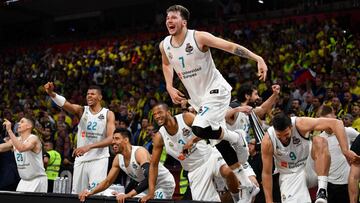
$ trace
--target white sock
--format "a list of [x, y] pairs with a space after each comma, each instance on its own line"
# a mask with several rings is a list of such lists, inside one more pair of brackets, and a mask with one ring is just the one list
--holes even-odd
[[234, 200], [235, 203], [239, 201], [240, 199], [239, 192], [237, 193], [232, 193], [230, 192], [231, 195], [233, 200]]
[[240, 167], [233, 170], [239, 180], [241, 184], [241, 186], [250, 187], [252, 186], [252, 183], [249, 178], [246, 174], [245, 171], [241, 165]]
[[231, 143], [236, 143], [238, 139], [239, 135], [236, 132], [228, 130], [228, 129], [222, 127], [223, 133], [224, 131], [223, 139], [230, 142]]
[[326, 190], [327, 191], [328, 180], [328, 176], [318, 176], [318, 190], [317, 192], [322, 188]]

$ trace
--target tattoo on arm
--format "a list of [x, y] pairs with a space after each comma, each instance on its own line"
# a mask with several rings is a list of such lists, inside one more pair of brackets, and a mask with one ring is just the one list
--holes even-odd
[[234, 54], [240, 56], [240, 57], [249, 58], [249, 54], [247, 50], [242, 47], [236, 47], [235, 51], [234, 49]]

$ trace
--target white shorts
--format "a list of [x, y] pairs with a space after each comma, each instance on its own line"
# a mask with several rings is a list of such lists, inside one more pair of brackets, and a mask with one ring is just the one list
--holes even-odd
[[220, 126], [226, 128], [225, 118], [226, 112], [229, 106], [231, 98], [231, 92], [224, 87], [220, 87], [216, 90], [218, 90], [218, 93], [214, 94], [210, 94], [210, 90], [209, 92], [203, 100], [203, 101], [197, 114], [193, 122], [193, 126], [198, 126], [204, 128], [210, 126], [211, 126], [213, 130], [218, 130]]
[[203, 165], [188, 173], [189, 183], [191, 190], [192, 195], [192, 199], [198, 201], [215, 201], [219, 202], [221, 201], [216, 189], [215, 185], [213, 180], [214, 176], [221, 177], [220, 170], [221, 167], [226, 164], [219, 151], [213, 148], [211, 153], [207, 159], [207, 160]]
[[[171, 199], [173, 198], [173, 194], [175, 189], [175, 185], [171, 186], [170, 185], [166, 186], [167, 185], [161, 185], [161, 187], [157, 188], [156, 189], [154, 195], [154, 199]], [[136, 198], [141, 198], [148, 194], [148, 189], [146, 189], [146, 190], [135, 196], [133, 197]], [[159, 186], [157, 185], [156, 185], [157, 187]]]
[[37, 177], [31, 180], [27, 180], [21, 179], [17, 186], [16, 191], [23, 192], [39, 192], [46, 193], [48, 189], [48, 181], [47, 176], [39, 176], [41, 177]]
[[285, 203], [311, 203], [311, 200], [308, 188], [311, 188], [317, 185], [317, 176], [310, 163], [311, 158], [308, 158], [305, 168], [301, 170], [296, 173], [286, 174], [280, 174], [279, 180], [282, 202]]
[[108, 166], [108, 158], [101, 158], [103, 159], [99, 159], [85, 162], [78, 162], [75, 160], [74, 166], [74, 170], [72, 188], [72, 194], [77, 194], [81, 192], [86, 189], [91, 189], [95, 187], [102, 181], [106, 178]]

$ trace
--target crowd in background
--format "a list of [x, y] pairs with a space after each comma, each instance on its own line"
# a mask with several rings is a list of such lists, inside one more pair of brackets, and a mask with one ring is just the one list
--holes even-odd
[[[157, 46], [161, 39], [151, 41], [140, 41], [130, 40], [93, 44], [86, 47], [74, 45], [70, 50], [60, 52], [50, 49], [39, 51], [28, 50], [18, 54], [9, 54], [5, 52], [0, 55], [0, 89], [2, 96], [0, 107], [0, 115], [15, 124], [13, 128], [15, 133], [17, 127], [16, 122], [26, 115], [36, 118], [36, 132], [42, 140], [54, 142], [54, 149], [62, 155], [62, 168], [71, 170], [73, 161], [72, 152], [75, 146], [78, 120], [65, 112], [52, 103], [42, 87], [48, 81], [54, 81], [58, 93], [64, 95], [71, 103], [86, 104], [85, 97], [88, 86], [94, 84], [102, 87], [104, 105], [115, 113], [116, 127], [127, 127], [132, 133], [131, 141], [133, 145], [145, 146], [151, 152], [151, 138], [157, 127], [153, 121], [151, 109], [159, 100], [170, 104], [172, 113], [179, 113], [183, 107], [173, 105], [166, 90], [161, 68], [161, 55]], [[324, 104], [332, 106], [338, 118], [343, 120], [345, 125], [360, 130], [360, 38], [359, 33], [352, 33], [345, 19], [330, 19], [323, 21], [313, 20], [309, 22], [297, 23], [289, 21], [283, 24], [271, 24], [254, 28], [249, 27], [233, 28], [229, 29], [225, 27], [222, 32], [214, 33], [243, 45], [263, 57], [269, 68], [269, 79], [264, 83], [258, 83], [253, 62], [218, 50], [211, 50], [216, 65], [233, 87], [233, 95], [236, 99], [236, 92], [243, 83], [251, 83], [257, 86], [263, 102], [272, 94], [271, 85], [275, 83], [280, 85], [282, 94], [274, 108], [274, 112], [282, 110], [291, 115], [316, 117], [320, 106]], [[2, 129], [2, 139], [6, 136]], [[270, 122], [269, 117], [264, 122]]]

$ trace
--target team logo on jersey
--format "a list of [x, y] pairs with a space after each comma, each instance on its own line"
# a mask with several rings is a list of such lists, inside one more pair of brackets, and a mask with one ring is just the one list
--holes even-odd
[[101, 114], [98, 116], [98, 120], [99, 119], [101, 120], [105, 118], [103, 114]]
[[173, 59], [173, 56], [171, 52], [168, 52], [168, 55], [169, 59]]
[[299, 138], [295, 137], [293, 137], [293, 143], [294, 145], [301, 144], [301, 142]]
[[189, 44], [191, 43], [187, 43], [186, 46], [185, 50], [187, 53], [187, 55], [189, 55], [193, 53], [193, 47]]
[[132, 168], [137, 169], [139, 167], [134, 163], [132, 163]]
[[172, 147], [174, 147], [174, 144], [171, 142], [169, 142], [169, 146]]
[[183, 136], [188, 137], [191, 133], [191, 131], [189, 129], [185, 128], [183, 128], [182, 131], [183, 132]]

